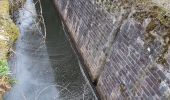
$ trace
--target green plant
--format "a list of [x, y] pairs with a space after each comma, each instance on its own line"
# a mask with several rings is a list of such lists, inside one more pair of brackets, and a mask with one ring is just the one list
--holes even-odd
[[6, 60], [0, 60], [0, 77], [6, 76], [9, 75], [9, 69], [8, 64]]

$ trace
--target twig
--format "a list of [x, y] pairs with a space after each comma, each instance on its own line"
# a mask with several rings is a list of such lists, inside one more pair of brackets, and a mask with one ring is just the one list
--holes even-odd
[[[55, 87], [53, 86], [60, 87], [61, 87], [63, 92], [63, 90], [67, 90], [71, 95], [72, 93], [66, 88], [68, 85], [65, 87], [64, 87], [60, 85], [54, 84], [55, 85], [50, 85], [42, 89], [35, 98], [35, 100], [38, 100], [38, 97], [46, 90], [50, 87]], [[61, 91], [57, 92], [60, 93], [60, 92]]]

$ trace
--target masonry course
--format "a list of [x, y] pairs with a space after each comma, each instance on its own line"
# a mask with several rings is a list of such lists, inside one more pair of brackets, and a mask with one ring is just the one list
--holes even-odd
[[96, 87], [102, 99], [103, 100], [132, 100], [151, 99], [155, 100], [159, 99], [168, 100], [170, 97], [170, 73], [169, 66], [170, 62], [169, 47], [169, 16], [167, 11], [162, 8], [159, 4], [147, 2], [142, 2], [139, 0], [139, 4], [134, 1], [136, 0], [105, 0], [109, 3], [102, 3], [102, 1], [90, 0], [55, 0], [56, 6], [60, 14], [70, 33], [69, 33], [73, 39], [75, 44], [85, 63], [91, 77], [92, 81], [98, 83]]

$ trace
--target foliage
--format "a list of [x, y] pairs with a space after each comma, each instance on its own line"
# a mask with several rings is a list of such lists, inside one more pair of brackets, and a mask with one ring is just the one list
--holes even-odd
[[1, 76], [5, 76], [9, 75], [9, 69], [8, 64], [6, 60], [0, 60], [0, 76], [3, 77]]

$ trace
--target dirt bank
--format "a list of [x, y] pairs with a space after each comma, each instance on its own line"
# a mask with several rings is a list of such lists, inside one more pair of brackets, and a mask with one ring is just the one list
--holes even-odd
[[19, 30], [18, 28], [13, 22], [10, 17], [9, 12], [10, 11], [9, 2], [8, 0], [0, 0], [0, 99], [1, 97], [4, 93], [10, 89], [10, 82], [9, 82], [10, 80], [8, 76], [9, 74], [9, 70], [7, 62], [8, 57], [9, 53], [9, 51], [12, 45], [17, 38], [19, 34]]

